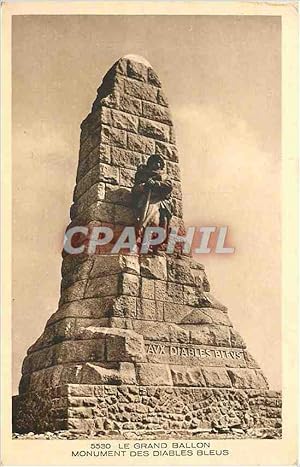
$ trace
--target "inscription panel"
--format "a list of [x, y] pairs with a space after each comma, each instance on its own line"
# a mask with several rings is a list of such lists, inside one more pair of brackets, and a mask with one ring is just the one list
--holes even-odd
[[245, 367], [247, 366], [243, 350], [221, 347], [213, 347], [187, 344], [183, 344], [145, 341], [146, 354], [149, 362], [157, 362], [182, 365], [201, 366], [215, 366], [238, 367]]

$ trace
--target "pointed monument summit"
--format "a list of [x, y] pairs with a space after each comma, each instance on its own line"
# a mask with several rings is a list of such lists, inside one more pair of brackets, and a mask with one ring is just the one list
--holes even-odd
[[[178, 227], [184, 233], [180, 171], [173, 124], [159, 78], [149, 63], [142, 57], [127, 55], [117, 61], [104, 77], [91, 111], [81, 125], [79, 160], [69, 228], [76, 226], [104, 226], [111, 227], [114, 233], [109, 246], [98, 247], [94, 253], [69, 254], [63, 251], [61, 294], [58, 309], [49, 319], [43, 333], [29, 349], [23, 363], [19, 394], [13, 398], [13, 428], [16, 432], [69, 430], [105, 436], [116, 433], [121, 438], [133, 433], [138, 437], [172, 436], [190, 438], [206, 430], [216, 434], [238, 428], [250, 436], [256, 436], [258, 429], [280, 427], [280, 393], [269, 391], [267, 381], [258, 365], [250, 355], [243, 340], [231, 323], [227, 310], [211, 293], [203, 265], [178, 251], [168, 254], [164, 250], [147, 254], [123, 252], [116, 254], [111, 251], [125, 226], [138, 226], [140, 230], [159, 214], [160, 221], [165, 214], [164, 228]], [[160, 176], [149, 184], [151, 169]], [[157, 170], [149, 161], [161, 164]], [[143, 192], [143, 187], [152, 185], [150, 190]]]

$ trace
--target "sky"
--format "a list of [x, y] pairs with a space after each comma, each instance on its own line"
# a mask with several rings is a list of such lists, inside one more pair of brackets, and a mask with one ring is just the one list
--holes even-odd
[[89, 112], [104, 74], [119, 57], [128, 54], [141, 55], [149, 61], [161, 79], [164, 91], [168, 98], [175, 127], [181, 167], [185, 222], [189, 226], [229, 226], [228, 242], [236, 249], [233, 255], [200, 255], [197, 259], [205, 265], [213, 294], [228, 307], [230, 318], [247, 343], [248, 349], [259, 363], [273, 389], [281, 388], [281, 260], [281, 211], [281, 147], [280, 54], [281, 26], [279, 17], [207, 16], [28, 16], [13, 17], [12, 86], [13, 146], [13, 393], [17, 392], [22, 362], [28, 348], [42, 332], [48, 318], [56, 311], [59, 298], [62, 237], [68, 222], [78, 160], [80, 124]]

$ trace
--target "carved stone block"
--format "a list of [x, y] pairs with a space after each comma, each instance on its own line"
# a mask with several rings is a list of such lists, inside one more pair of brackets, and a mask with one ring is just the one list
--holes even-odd
[[156, 256], [152, 257], [146, 256], [142, 256], [140, 261], [141, 269], [141, 273], [142, 277], [145, 277], [154, 279], [167, 280], [167, 271], [166, 258], [161, 256]]
[[103, 125], [102, 128], [101, 138], [101, 142], [108, 145], [124, 148], [126, 148], [127, 144], [127, 142], [126, 131], [119, 129], [114, 128], [107, 125]]
[[118, 166], [128, 168], [132, 170], [136, 170], [136, 168], [139, 164], [143, 162], [143, 158], [141, 153], [131, 151], [120, 148], [112, 147], [111, 150], [111, 155], [112, 163], [114, 166]]
[[260, 379], [254, 369], [231, 369], [227, 371], [232, 382], [232, 386], [239, 389], [250, 388], [254, 389], [263, 388], [269, 388], [265, 380]]
[[221, 388], [229, 388], [232, 386], [231, 381], [226, 370], [222, 368], [203, 368], [202, 373], [206, 382], [207, 386]]
[[139, 275], [140, 271], [140, 266], [138, 258], [136, 255], [120, 255], [113, 255], [105, 256], [99, 255], [94, 258], [94, 261], [90, 276], [91, 278], [110, 275], [111, 274], [117, 274], [122, 272], [126, 273], [135, 274]]
[[137, 318], [139, 319], [146, 320], [159, 321], [163, 321], [163, 307], [158, 303], [161, 303], [152, 299], [143, 298], [137, 300]]
[[206, 386], [206, 383], [202, 373], [201, 369], [196, 367], [188, 367], [181, 365], [171, 366], [171, 373], [174, 386], [199, 386], [201, 387]]
[[152, 279], [150, 279], [143, 277], [141, 279], [141, 297], [145, 299], [150, 299], [154, 300], [155, 298], [155, 281]]
[[157, 386], [161, 385], [166, 386], [172, 386], [172, 379], [171, 372], [168, 366], [163, 364], [154, 364], [144, 363], [146, 364], [140, 363], [142, 364], [137, 364], [137, 376], [139, 383], [144, 386], [153, 385]]
[[156, 103], [157, 101], [157, 92], [158, 94], [157, 88], [149, 84], [144, 84], [132, 79], [126, 79], [124, 83], [124, 87], [125, 93], [133, 97], [147, 101], [153, 102]]
[[127, 146], [128, 150], [150, 155], [150, 154], [154, 153], [155, 149], [155, 141], [152, 139], [142, 135], [138, 134], [138, 135], [129, 133], [131, 134], [128, 134]]
[[154, 121], [148, 119], [140, 118], [139, 123], [139, 132], [143, 135], [147, 137], [154, 138], [158, 140], [160, 140], [168, 142], [169, 140], [169, 126], [158, 122], [154, 122]]
[[227, 326], [215, 325], [211, 325], [203, 325], [200, 327], [197, 326], [196, 330], [191, 330], [191, 342], [197, 344], [208, 345], [225, 346], [230, 347], [231, 343], [230, 342], [230, 337], [229, 330]]
[[128, 61], [127, 68], [127, 75], [128, 77], [142, 81], [146, 83], [148, 80], [148, 67], [141, 63], [136, 62], [132, 61]]
[[110, 296], [117, 296], [119, 289], [119, 276], [114, 274], [105, 277], [101, 277], [89, 280], [86, 287], [85, 292], [85, 298], [101, 297]]
[[142, 101], [131, 96], [125, 95], [120, 95], [118, 100], [118, 105], [120, 110], [130, 113], [134, 115], [142, 116]]
[[130, 330], [125, 330], [119, 329], [118, 333], [112, 332], [106, 336], [106, 345], [107, 359], [108, 361], [119, 362], [129, 361], [130, 362], [142, 362], [146, 360], [146, 356], [145, 352], [144, 343], [142, 336]]
[[99, 144], [89, 153], [83, 157], [81, 159], [78, 166], [76, 181], [77, 182], [91, 169], [97, 164], [103, 163], [110, 164], [111, 160], [110, 153], [110, 146], [103, 144]]
[[168, 125], [172, 125], [172, 123], [169, 111], [166, 107], [162, 106], [149, 102], [143, 102], [143, 117], [147, 118], [148, 119], [157, 121]]
[[124, 273], [120, 275], [119, 280], [119, 293], [123, 295], [125, 295], [138, 296], [140, 291], [140, 282], [139, 277], [133, 274]]

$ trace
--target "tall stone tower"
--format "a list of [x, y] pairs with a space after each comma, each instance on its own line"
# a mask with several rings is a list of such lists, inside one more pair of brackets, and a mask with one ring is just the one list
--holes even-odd
[[[243, 340], [231, 323], [227, 310], [211, 293], [204, 267], [188, 256], [177, 254], [108, 254], [104, 247], [91, 254], [63, 254], [61, 292], [58, 309], [49, 319], [43, 333], [29, 349], [23, 364], [18, 396], [14, 397], [13, 423], [17, 432], [69, 429], [106, 436], [112, 432], [122, 437], [131, 432], [140, 437], [158, 434], [188, 437], [204, 430], [216, 433], [238, 428], [251, 436], [251, 429], [271, 428], [276, 430], [280, 425], [280, 394], [268, 390], [268, 384], [259, 366], [250, 355]], [[165, 170], [173, 182], [172, 200], [173, 212], [172, 224], [184, 230], [179, 163], [172, 120], [160, 80], [150, 64], [140, 57], [128, 55], [117, 61], [104, 77], [91, 111], [82, 123], [78, 167], [69, 227], [79, 225], [112, 227], [116, 239], [123, 227], [134, 224], [131, 193], [137, 166], [154, 153], [162, 155], [165, 161]]]

